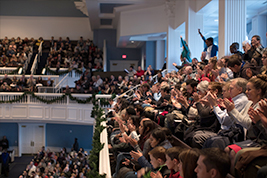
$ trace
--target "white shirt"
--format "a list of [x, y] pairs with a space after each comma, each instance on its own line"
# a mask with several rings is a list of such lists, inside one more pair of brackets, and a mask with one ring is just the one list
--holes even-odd
[[211, 53], [212, 47], [214, 45], [209, 46], [207, 49], [206, 58], [208, 61], [211, 57]]
[[[230, 117], [226, 109], [225, 110], [221, 110], [219, 106], [213, 106], [213, 111], [217, 117], [218, 120], [221, 124], [221, 129], [225, 129], [226, 130], [228, 129], [234, 124], [235, 120], [231, 118]], [[243, 93], [242, 93], [232, 98], [232, 99], [234, 103], [236, 109], [240, 112], [245, 108], [246, 108], [246, 105], [249, 104], [251, 105], [252, 102], [248, 100], [247, 96]]]

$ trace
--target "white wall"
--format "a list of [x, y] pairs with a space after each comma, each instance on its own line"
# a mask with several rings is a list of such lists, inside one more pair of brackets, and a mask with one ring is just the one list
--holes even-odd
[[137, 35], [144, 34], [156, 33], [165, 32], [167, 31], [168, 24], [168, 20], [166, 14], [164, 10], [164, 5], [160, 6], [159, 6], [141, 9], [127, 11], [125, 12], [121, 12], [120, 19], [119, 27], [120, 35], [121, 36]]
[[265, 15], [258, 15], [252, 18], [252, 29], [248, 35], [248, 39], [251, 40], [252, 36], [257, 35], [259, 35], [261, 38], [261, 42], [264, 47], [266, 47], [267, 43], [266, 37], [267, 27], [267, 16]]
[[88, 38], [93, 39], [93, 33], [91, 30], [89, 19], [88, 17], [40, 17], [34, 16], [36, 17], [28, 16], [0, 16], [0, 37], [1, 39], [7, 36], [8, 38], [15, 37], [15, 38], [19, 36], [22, 38], [28, 37], [29, 38], [33, 37], [38, 39], [41, 35], [45, 39], [50, 39], [52, 35], [57, 39], [61, 36], [64, 40], [67, 36], [72, 40], [78, 40], [81, 35], [86, 39]]
[[[9, 121], [10, 122], [20, 122], [18, 121], [27, 122], [46, 122], [46, 121], [54, 123], [60, 123], [69, 124], [67, 123], [74, 124], [72, 123], [92, 125], [95, 123], [94, 118], [91, 118], [91, 112], [94, 104], [83, 104], [85, 105], [77, 104], [52, 104], [34, 103], [30, 104], [15, 103], [11, 104], [0, 104], [0, 121], [3, 122]], [[27, 99], [30, 100], [30, 98]]]

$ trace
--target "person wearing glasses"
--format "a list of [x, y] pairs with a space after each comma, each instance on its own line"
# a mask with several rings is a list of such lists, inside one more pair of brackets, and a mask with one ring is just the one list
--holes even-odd
[[263, 49], [263, 47], [261, 43], [261, 39], [260, 36], [256, 35], [254, 35], [251, 40], [251, 48], [249, 49], [248, 50], [244, 57], [245, 62], [246, 61], [251, 61], [249, 62], [256, 64], [254, 65], [262, 66], [262, 62], [261, 59], [264, 47]]

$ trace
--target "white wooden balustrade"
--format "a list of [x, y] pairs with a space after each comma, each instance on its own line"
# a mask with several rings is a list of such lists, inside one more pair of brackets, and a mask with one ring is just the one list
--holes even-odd
[[[0, 122], [32, 122], [55, 123], [64, 123], [82, 124], [80, 123], [89, 124], [94, 124], [94, 118], [91, 118], [91, 112], [93, 108], [93, 103], [85, 104], [79, 104], [74, 100], [70, 100], [69, 96], [67, 96], [63, 99], [51, 104], [46, 104], [34, 97], [30, 94], [23, 96], [21, 101], [12, 104], [6, 103], [0, 103]], [[0, 92], [0, 101], [9, 101], [20, 98], [23, 93], [4, 92]], [[35, 95], [43, 99], [48, 100], [54, 99], [62, 96], [64, 94], [56, 93], [35, 93]], [[91, 94], [72, 94], [72, 96], [77, 98], [83, 100], [92, 96]], [[111, 97], [111, 95], [96, 95], [96, 98], [105, 98], [107, 99]]]

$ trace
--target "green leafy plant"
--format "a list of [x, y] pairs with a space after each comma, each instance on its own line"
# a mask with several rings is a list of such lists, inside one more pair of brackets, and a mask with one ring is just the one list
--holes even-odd
[[106, 176], [106, 174], [102, 175], [99, 174], [99, 154], [102, 149], [103, 149], [104, 145], [105, 144], [101, 144], [100, 140], [100, 136], [101, 132], [106, 128], [100, 124], [107, 119], [104, 118], [106, 117], [102, 117], [105, 113], [103, 108], [102, 108], [98, 105], [98, 101], [100, 101], [101, 104], [101, 100], [95, 98], [95, 95], [93, 95], [93, 102], [92, 102], [94, 105], [91, 115], [91, 117], [95, 117], [95, 121], [96, 121], [95, 125], [95, 129], [93, 137], [92, 150], [90, 151], [90, 155], [88, 159], [89, 164], [91, 168], [90, 172], [87, 173], [86, 177], [89, 178], [105, 178]]

